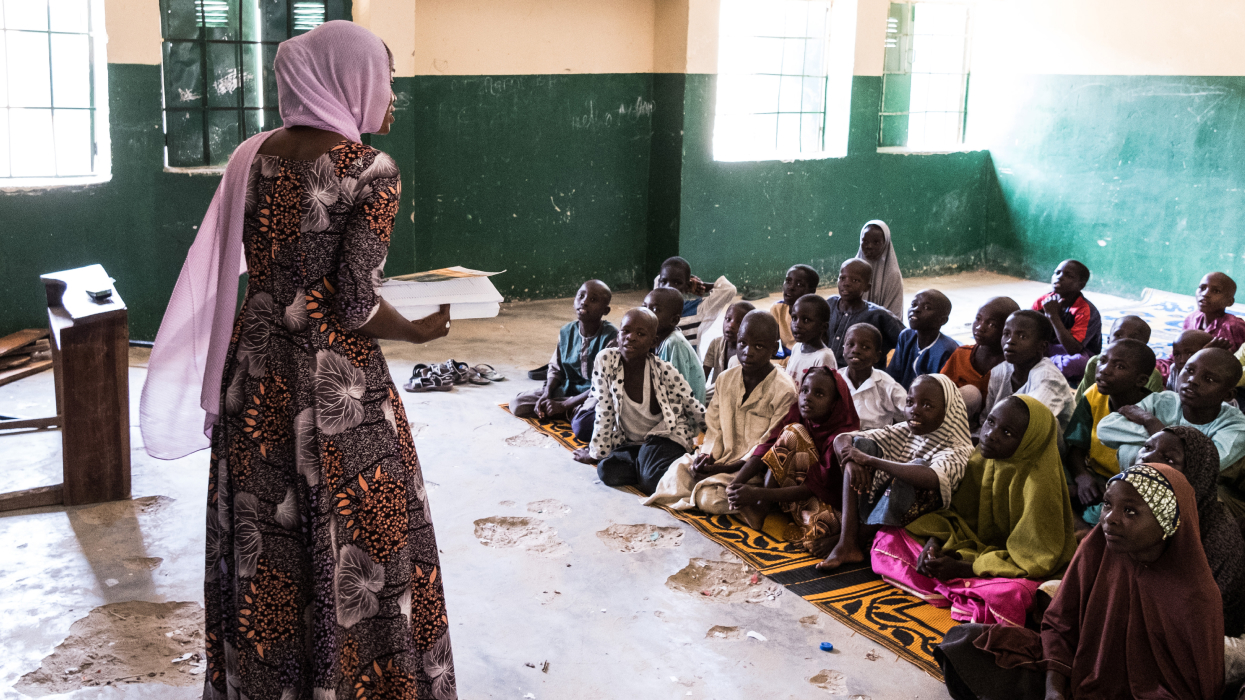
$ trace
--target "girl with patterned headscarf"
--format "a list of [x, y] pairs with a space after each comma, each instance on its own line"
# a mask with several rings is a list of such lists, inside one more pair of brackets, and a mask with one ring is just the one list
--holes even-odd
[[1211, 439], [1197, 429], [1186, 426], [1168, 427], [1150, 437], [1137, 458], [1141, 463], [1165, 463], [1182, 472], [1194, 490], [1200, 523], [1201, 541], [1209, 565], [1223, 599], [1225, 634], [1231, 638], [1245, 634], [1245, 541], [1237, 524], [1217, 497], [1217, 483], [1220, 467], [1217, 449]]
[[882, 220], [871, 220], [862, 227], [857, 258], [867, 261], [874, 268], [869, 291], [862, 298], [884, 308], [901, 321], [905, 318], [903, 299], [903, 278], [898, 264], [889, 226]]
[[843, 497], [843, 531], [836, 546], [817, 567], [822, 570], [834, 569], [843, 564], [864, 561], [864, 554], [880, 526], [905, 526], [924, 514], [949, 506], [973, 450], [963, 398], [955, 384], [945, 375], [922, 375], [915, 380], [906, 400], [905, 422], [871, 430], [840, 435], [834, 442], [834, 450], [844, 468]]
[[1198, 509], [1193, 489], [1183, 475], [1165, 464], [1136, 465], [1108, 481], [1102, 520], [1081, 543], [1043, 620], [1040, 634], [1027, 628], [1001, 625], [964, 624], [951, 629], [935, 652], [952, 698], [1002, 698], [1025, 700], [1052, 697], [1083, 698], [1169, 698], [1217, 700], [1224, 690], [1224, 642], [1221, 598], [1201, 546]]

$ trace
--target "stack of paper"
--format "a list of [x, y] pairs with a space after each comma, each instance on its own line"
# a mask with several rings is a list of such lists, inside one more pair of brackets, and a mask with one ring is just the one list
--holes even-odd
[[498, 315], [503, 298], [488, 278], [500, 272], [483, 272], [455, 266], [436, 270], [384, 279], [379, 289], [379, 294], [397, 309], [403, 316], [412, 320], [422, 318], [437, 312], [440, 305], [450, 303], [450, 319], [492, 318]]

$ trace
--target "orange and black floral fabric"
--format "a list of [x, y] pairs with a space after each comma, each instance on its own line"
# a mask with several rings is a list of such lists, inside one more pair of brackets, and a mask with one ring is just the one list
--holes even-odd
[[375, 290], [381, 276], [400, 195], [399, 169], [390, 157], [370, 147], [344, 141], [313, 162], [260, 155], [251, 167], [243, 242], [250, 279], [224, 371], [221, 418], [213, 430], [205, 576], [207, 669], [204, 700], [450, 700], [457, 697], [442, 577], [425, 486], [406, 415], [378, 344], [358, 332], [380, 302]]

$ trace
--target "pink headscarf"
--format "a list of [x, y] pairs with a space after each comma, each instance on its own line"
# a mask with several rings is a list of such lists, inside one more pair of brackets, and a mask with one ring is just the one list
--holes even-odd
[[[221, 380], [237, 308], [237, 279], [246, 269], [242, 241], [245, 200], [250, 168], [263, 142], [276, 131], [268, 131], [244, 141], [232, 155], [180, 273], [156, 339], [140, 401], [140, 426], [147, 454], [160, 459], [176, 459], [209, 446], [212, 427], [220, 409]], [[308, 126], [331, 131], [358, 142], [362, 133], [373, 133], [381, 129], [391, 98], [389, 53], [380, 38], [364, 28], [347, 21], [330, 21], [303, 35], [281, 42], [275, 60], [279, 107], [284, 126]]]

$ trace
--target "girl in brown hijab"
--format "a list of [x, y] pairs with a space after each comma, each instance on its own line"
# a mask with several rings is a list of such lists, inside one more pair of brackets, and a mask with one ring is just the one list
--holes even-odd
[[1025, 628], [966, 624], [951, 630], [935, 652], [953, 698], [1018, 699], [1055, 698], [1216, 700], [1224, 688], [1222, 601], [1201, 546], [1198, 514], [1193, 489], [1183, 475], [1165, 464], [1135, 465], [1108, 482], [1101, 521], [1082, 542], [1056, 595], [1043, 619], [1041, 635]]

